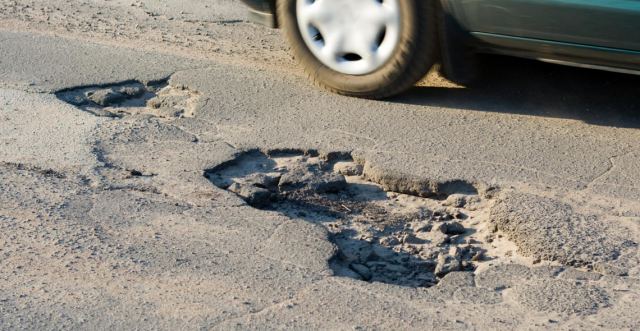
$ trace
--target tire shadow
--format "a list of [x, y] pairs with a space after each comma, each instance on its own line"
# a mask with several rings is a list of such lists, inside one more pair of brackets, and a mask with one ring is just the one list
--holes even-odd
[[514, 114], [579, 120], [591, 124], [602, 126], [633, 128], [640, 128], [640, 76], [563, 66], [516, 58], [499, 56], [482, 56], [480, 63], [482, 67], [480, 77], [471, 87], [459, 88], [435, 86], [415, 87], [407, 93], [389, 101], [397, 103]]

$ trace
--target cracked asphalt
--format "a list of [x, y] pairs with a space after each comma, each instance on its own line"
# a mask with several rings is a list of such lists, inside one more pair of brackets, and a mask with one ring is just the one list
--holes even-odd
[[[236, 0], [86, 0], [74, 1], [0, 0], [0, 329], [222, 329], [638, 329], [640, 312], [640, 123], [640, 78], [498, 57], [483, 60], [485, 74], [477, 88], [457, 88], [434, 73], [406, 94], [386, 101], [357, 100], [313, 89], [289, 55], [279, 31], [247, 23], [244, 8]], [[446, 196], [455, 193], [455, 183], [467, 183], [477, 189], [466, 198], [482, 197], [483, 208], [464, 210], [471, 217], [460, 222], [468, 229], [459, 244], [477, 244], [489, 250], [471, 271], [452, 271], [431, 287], [402, 286], [339, 276], [329, 263], [339, 252], [328, 231], [312, 219], [251, 207], [238, 195], [215, 186], [204, 174], [251, 151], [317, 151], [322, 156], [348, 152], [363, 167], [363, 177], [393, 194], [425, 191]], [[99, 99], [101, 110], [119, 116], [96, 116], [102, 113], [76, 107], [60, 95], [88, 90], [120, 99]], [[116, 86], [155, 86], [159, 81], [166, 84], [148, 104], [130, 104]]]

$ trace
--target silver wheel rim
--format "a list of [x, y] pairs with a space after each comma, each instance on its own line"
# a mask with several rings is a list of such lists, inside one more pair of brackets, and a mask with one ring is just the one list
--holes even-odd
[[297, 20], [300, 31], [305, 43], [312, 53], [321, 63], [335, 71], [350, 75], [365, 75], [374, 72], [380, 68], [392, 57], [400, 38], [400, 11], [399, 0], [297, 0], [296, 9]]

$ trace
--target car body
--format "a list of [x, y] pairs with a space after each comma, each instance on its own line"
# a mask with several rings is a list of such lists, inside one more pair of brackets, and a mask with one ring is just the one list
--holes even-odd
[[249, 10], [249, 16], [250, 20], [258, 24], [264, 25], [272, 28], [276, 28], [278, 27], [276, 19], [275, 6], [275, 0], [241, 0], [248, 6]]
[[[640, 74], [640, 0], [421, 0], [438, 2], [438, 7], [441, 33], [440, 41], [445, 47], [440, 47], [442, 62], [449, 62], [454, 75], [457, 68], [465, 65], [456, 54], [460, 52], [479, 53], [493, 53], [535, 59], [554, 63], [635, 74]], [[276, 11], [276, 0], [243, 0], [250, 8], [252, 21], [274, 27], [280, 26]]]

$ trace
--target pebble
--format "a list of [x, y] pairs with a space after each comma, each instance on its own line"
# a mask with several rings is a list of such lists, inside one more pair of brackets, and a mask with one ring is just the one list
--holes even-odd
[[355, 264], [355, 263], [350, 265], [350, 268], [360, 275], [363, 279], [367, 281], [371, 279], [372, 275], [371, 271], [370, 270], [367, 266], [360, 264]]
[[421, 232], [414, 234], [419, 238], [428, 241], [432, 244], [436, 246], [443, 246], [448, 243], [450, 242], [450, 237], [441, 231], [440, 230], [436, 230], [434, 226], [434, 228], [431, 232]]
[[341, 191], [346, 189], [347, 185], [346, 178], [342, 175], [333, 173], [329, 173], [321, 177], [317, 183], [312, 183], [312, 189], [319, 193], [333, 193]]
[[303, 189], [314, 191], [317, 193], [334, 193], [343, 190], [348, 186], [344, 176], [336, 173], [330, 173], [322, 172], [313, 168], [300, 167], [293, 170], [282, 175], [280, 179], [279, 185], [282, 190]]
[[447, 197], [447, 198], [443, 203], [444, 206], [449, 206], [457, 208], [462, 208], [466, 206], [467, 202], [467, 197], [466, 195], [458, 194], [452, 194]]
[[374, 254], [382, 260], [388, 260], [393, 259], [396, 255], [398, 253], [396, 253], [389, 248], [379, 245], [375, 244], [373, 245], [372, 246], [373, 250], [373, 254]]
[[462, 224], [454, 221], [446, 224], [446, 231], [445, 233], [449, 235], [457, 235], [465, 233], [466, 230]]
[[426, 241], [423, 239], [421, 239], [412, 234], [406, 233], [408, 234], [404, 234], [400, 239], [400, 242], [407, 244], [424, 244]]
[[363, 166], [354, 162], [337, 162], [334, 166], [333, 170], [337, 173], [346, 176], [358, 176], [362, 175], [363, 171]]
[[131, 97], [138, 97], [144, 94], [145, 93], [145, 89], [143, 87], [139, 86], [124, 86], [126, 87], [121, 87], [118, 91], [118, 92], [128, 96]]
[[442, 254], [442, 253], [438, 256], [437, 263], [435, 270], [435, 273], [438, 277], [442, 277], [450, 272], [462, 270], [461, 269], [462, 266], [460, 260], [456, 257], [449, 254]]
[[373, 250], [371, 246], [368, 242], [349, 239], [336, 239], [336, 245], [337, 243], [341, 248], [342, 246], [341, 253], [343, 259], [348, 262], [363, 263], [369, 260], [369, 259], [373, 253]]
[[429, 222], [419, 221], [414, 221], [409, 224], [409, 228], [413, 230], [415, 232], [427, 232], [431, 231], [432, 227], [432, 226]]
[[86, 98], [97, 104], [101, 106], [106, 107], [110, 106], [123, 101], [127, 98], [124, 94], [117, 92], [110, 88], [108, 89], [104, 89], [86, 93]]
[[245, 200], [249, 204], [253, 206], [264, 206], [271, 200], [272, 194], [269, 190], [255, 186], [237, 183], [233, 183], [228, 189], [228, 190], [237, 194]]
[[465, 233], [465, 229], [463, 225], [458, 222], [453, 221], [455, 222], [444, 223], [440, 223], [436, 225], [432, 228], [432, 232], [440, 232], [444, 234], [451, 235], [458, 235], [463, 234]]
[[268, 189], [277, 186], [280, 180], [281, 176], [279, 173], [256, 173], [242, 179], [242, 182], [251, 185]]

